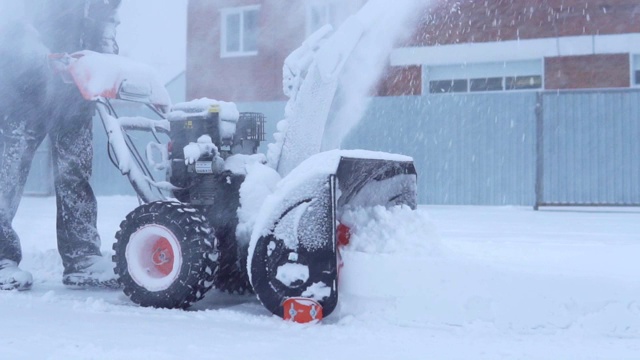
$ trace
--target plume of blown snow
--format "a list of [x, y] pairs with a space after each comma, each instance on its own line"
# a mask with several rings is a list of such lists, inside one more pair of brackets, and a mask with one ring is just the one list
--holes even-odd
[[6, 0], [0, 0], [0, 30], [4, 26], [10, 23], [24, 18], [25, 14], [25, 6], [24, 1]]
[[390, 6], [389, 0], [369, 0], [365, 6], [370, 13], [382, 14], [363, 36], [346, 64], [341, 77], [337, 96], [334, 102], [334, 113], [325, 130], [323, 141], [323, 150], [337, 149], [350, 130], [356, 126], [366, 111], [372, 90], [378, 82], [388, 63], [390, 53], [397, 44], [411, 36], [414, 31], [420, 12], [425, 10], [431, 1], [419, 0], [397, 0]]

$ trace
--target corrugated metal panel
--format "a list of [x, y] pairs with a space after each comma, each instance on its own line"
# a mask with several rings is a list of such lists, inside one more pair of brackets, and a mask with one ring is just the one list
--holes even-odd
[[439, 204], [485, 204], [500, 205], [509, 204], [532, 205], [535, 199], [535, 115], [536, 93], [520, 92], [521, 93], [463, 94], [416, 97], [376, 98], [372, 102], [365, 118], [345, 142], [344, 148], [361, 148], [406, 154], [414, 157], [418, 174], [420, 203]]
[[24, 195], [43, 196], [53, 195], [53, 176], [51, 154], [51, 144], [48, 136], [47, 136], [36, 151], [31, 165], [31, 169], [25, 186]]
[[[93, 130], [94, 134], [93, 141], [93, 150], [94, 154], [93, 163], [93, 174], [91, 178], [91, 184], [96, 195], [136, 195], [126, 178], [120, 174], [119, 170], [113, 166], [108, 157], [107, 152], [107, 138], [103, 127], [99, 119], [94, 118]], [[54, 195], [51, 144], [47, 136], [36, 152], [26, 184], [24, 194], [28, 196], [43, 196]], [[141, 142], [139, 145], [144, 146]]]
[[544, 167], [541, 179], [543, 183], [542, 199], [537, 200], [545, 204], [588, 204], [635, 205], [640, 204], [640, 109], [640, 91], [584, 91], [577, 92], [545, 93], [543, 99], [543, 128], [544, 144], [542, 148]]
[[[96, 195], [135, 195], [135, 192], [129, 182], [112, 163], [108, 155], [108, 140], [102, 123], [98, 116], [95, 116], [93, 120], [93, 174], [91, 178], [91, 184]], [[159, 117], [143, 106], [139, 104], [132, 103], [124, 104], [120, 103], [117, 109], [120, 116], [144, 116], [154, 120]], [[146, 159], [146, 145], [154, 140], [153, 136], [149, 132], [137, 131], [130, 131], [129, 133], [134, 143], [142, 157]], [[165, 175], [164, 171], [153, 171], [153, 175], [156, 180], [164, 180]], [[165, 135], [159, 134], [166, 141]]]

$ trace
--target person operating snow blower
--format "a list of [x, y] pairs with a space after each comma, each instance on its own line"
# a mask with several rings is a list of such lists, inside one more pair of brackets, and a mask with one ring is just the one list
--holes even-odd
[[0, 24], [0, 290], [27, 290], [33, 283], [32, 275], [18, 267], [22, 257], [19, 238], [11, 224], [16, 213], [35, 151], [48, 134], [51, 141], [55, 190], [57, 205], [57, 241], [64, 268], [62, 283], [74, 287], [99, 286], [114, 287], [118, 285], [110, 261], [100, 253], [100, 239], [96, 228], [97, 206], [95, 197], [89, 183], [92, 163], [92, 118], [95, 109], [92, 103], [84, 100], [76, 87], [65, 83], [49, 69], [47, 55], [54, 53], [72, 53], [83, 50], [117, 54], [118, 48], [115, 38], [115, 30], [118, 24], [117, 11], [121, 0], [27, 0], [0, 4], [12, 9], [1, 9]]

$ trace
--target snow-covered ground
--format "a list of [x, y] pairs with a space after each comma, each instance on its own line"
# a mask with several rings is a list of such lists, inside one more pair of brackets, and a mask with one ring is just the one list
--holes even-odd
[[[390, 213], [373, 212], [374, 223], [359, 214], [350, 214], [349, 220], [358, 230], [344, 254], [340, 308], [320, 325], [289, 324], [271, 315], [253, 298], [212, 292], [191, 311], [150, 309], [136, 306], [118, 291], [66, 289], [60, 282], [62, 269], [55, 243], [55, 202], [53, 198], [24, 198], [14, 224], [22, 239], [24, 254], [23, 267], [33, 272], [36, 281], [31, 292], [0, 292], [0, 359], [638, 359], [640, 352], [640, 209], [544, 209], [538, 212], [523, 207], [465, 207], [423, 206], [416, 212], [397, 209]], [[120, 220], [138, 204], [134, 197], [107, 197], [99, 199], [99, 226], [105, 252], [109, 252]]]

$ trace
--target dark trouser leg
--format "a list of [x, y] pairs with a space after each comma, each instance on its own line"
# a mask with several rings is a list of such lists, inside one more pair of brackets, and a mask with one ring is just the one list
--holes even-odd
[[6, 259], [21, 262], [22, 256], [19, 237], [12, 227], [12, 222], [20, 202], [31, 165], [36, 149], [45, 137], [46, 131], [38, 119], [42, 114], [37, 114], [36, 104], [15, 104], [0, 106], [0, 260]]
[[66, 274], [81, 270], [90, 265], [89, 260], [91, 256], [100, 256], [100, 240], [96, 226], [97, 218], [97, 203], [89, 182], [91, 176], [93, 151], [92, 146], [92, 126], [93, 104], [80, 99], [72, 93], [65, 98], [65, 108], [60, 111], [55, 128], [51, 131], [55, 186], [57, 202], [57, 235], [58, 247]]
[[22, 260], [19, 239], [11, 225], [20, 201], [31, 163], [37, 147], [43, 141], [46, 131], [42, 119], [46, 119], [48, 114], [41, 110], [46, 98], [48, 68], [45, 57], [46, 51], [39, 41], [37, 34], [24, 25], [20, 25], [8, 26], [3, 33], [0, 42], [0, 259], [4, 258], [18, 262]]

